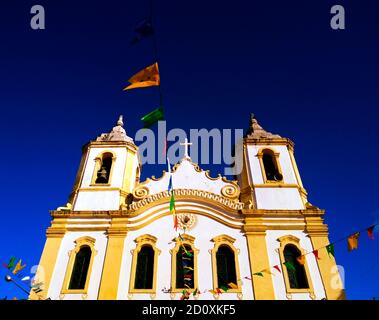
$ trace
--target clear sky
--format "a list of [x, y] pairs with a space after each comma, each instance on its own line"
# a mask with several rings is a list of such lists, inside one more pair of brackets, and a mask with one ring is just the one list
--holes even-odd
[[[292, 139], [295, 143], [295, 155], [310, 202], [326, 210], [325, 219], [329, 226], [331, 242], [379, 221], [377, 166], [379, 154], [378, 142], [379, 6], [377, 1], [318, 0], [264, 1], [202, 1], [188, 1], [155, 1], [155, 19], [164, 105], [169, 128], [221, 128], [247, 128], [250, 112], [254, 112], [262, 125], [270, 131]], [[110, 130], [120, 114], [124, 114], [126, 131], [131, 137], [141, 126], [140, 117], [158, 106], [157, 88], [138, 89], [128, 92], [122, 91], [129, 77], [154, 61], [151, 39], [131, 47], [134, 24], [148, 14], [148, 1], [109, 0], [105, 1], [1, 1], [0, 8], [0, 74], [1, 194], [0, 261], [6, 261], [13, 255], [23, 259], [29, 268], [39, 262], [45, 239], [45, 231], [50, 223], [49, 211], [66, 203], [79, 165], [82, 145], [102, 133]], [[366, 234], [361, 235], [358, 251], [348, 253], [345, 241], [336, 246], [337, 263], [344, 267], [347, 295], [349, 299], [364, 299], [379, 298], [379, 232], [376, 241], [368, 240]], [[346, 12], [346, 30], [336, 31], [330, 28], [330, 8], [336, 4], [344, 5]], [[36, 4], [44, 5], [46, 12], [46, 30], [30, 29], [30, 8]], [[0, 297], [24, 297], [21, 291], [3, 280], [6, 271], [3, 267], [0, 271]], [[160, 176], [164, 166], [144, 165], [142, 178], [153, 175]], [[203, 165], [215, 176], [222, 170], [218, 167]]]

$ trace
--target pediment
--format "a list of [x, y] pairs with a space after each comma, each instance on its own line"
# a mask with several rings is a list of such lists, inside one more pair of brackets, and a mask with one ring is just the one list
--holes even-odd
[[[196, 190], [200, 194], [210, 194], [218, 197], [227, 199], [239, 203], [240, 188], [237, 181], [229, 180], [219, 175], [215, 178], [211, 177], [208, 171], [202, 170], [198, 165], [194, 163], [188, 158], [183, 158], [180, 162], [175, 165], [172, 170], [172, 185], [174, 190], [184, 190], [183, 196], [186, 193], [185, 190]], [[163, 171], [163, 175], [159, 178], [152, 177], [137, 185], [133, 192], [134, 200], [138, 201], [154, 195], [165, 194], [168, 190], [170, 175], [167, 171]]]

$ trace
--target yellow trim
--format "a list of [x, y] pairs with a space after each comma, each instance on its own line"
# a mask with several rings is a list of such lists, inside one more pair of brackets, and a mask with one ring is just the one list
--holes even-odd
[[[132, 263], [130, 279], [129, 286], [129, 294], [139, 293], [156, 294], [157, 273], [158, 257], [161, 252], [156, 246], [157, 238], [149, 234], [145, 234], [140, 236], [133, 241], [136, 242], [136, 248], [130, 252], [132, 252]], [[142, 247], [146, 245], [151, 246], [154, 251], [154, 257], [153, 264], [154, 262], [153, 271], [153, 285], [152, 289], [134, 289], [135, 282], [135, 278], [137, 270], [136, 270], [138, 259], [138, 255], [142, 248]]]
[[188, 290], [188, 288], [176, 288], [176, 256], [182, 244], [185, 245], [189, 245], [193, 251], [193, 255], [194, 267], [193, 265], [194, 273], [193, 271], [194, 278], [194, 282], [193, 280], [194, 288], [192, 289], [198, 288], [198, 267], [197, 269], [198, 261], [198, 256], [199, 250], [195, 248], [194, 244], [195, 238], [187, 234], [180, 235], [184, 239], [182, 240], [178, 237], [172, 240], [176, 243], [174, 248], [170, 250], [172, 258], [171, 281], [171, 292], [174, 293], [182, 292], [184, 290]]
[[35, 277], [35, 282], [43, 282], [41, 289], [44, 290], [40, 293], [35, 293], [32, 289], [30, 292], [29, 299], [34, 300], [40, 299], [45, 300], [48, 296], [48, 292], [50, 288], [50, 284], [57, 260], [59, 251], [63, 237], [65, 233], [65, 229], [57, 229], [52, 233], [47, 233], [47, 237]]
[[[69, 259], [63, 284], [61, 294], [88, 294], [88, 288], [90, 280], [94, 258], [97, 253], [94, 246], [96, 240], [91, 237], [86, 236], [78, 239], [74, 241], [76, 245], [74, 249], [69, 252]], [[86, 277], [86, 280], [84, 289], [69, 289], [69, 286], [76, 257], [77, 254], [83, 246], [88, 246], [91, 250], [91, 257]]]
[[127, 234], [127, 230], [124, 225], [124, 219], [120, 218], [112, 218], [112, 225], [107, 231], [108, 240], [106, 252], [104, 260], [103, 268], [98, 297], [99, 300], [113, 300], [117, 299], [119, 282], [123, 253], [125, 238]]
[[300, 187], [296, 184], [288, 184], [276, 182], [267, 182], [267, 184], [255, 184], [254, 187], [257, 188], [297, 188], [300, 192]]
[[[95, 157], [94, 161], [95, 161], [94, 171], [93, 172], [91, 181], [90, 186], [110, 186], [111, 184], [113, 174], [113, 170], [115, 165], [116, 157], [114, 152], [110, 150], [103, 150], [99, 155]], [[109, 175], [108, 182], [106, 183], [96, 183], [97, 175], [98, 171], [100, 170], [106, 154], [111, 154], [112, 156], [112, 162], [111, 169]]]
[[236, 273], [236, 282], [235, 284], [239, 287], [236, 289], [228, 288], [230, 289], [226, 293], [242, 293], [241, 281], [238, 280], [241, 279], [240, 274], [238, 257], [240, 250], [235, 248], [234, 245], [235, 239], [227, 235], [223, 234], [224, 235], [217, 236], [210, 240], [214, 242], [213, 250], [211, 248], [212, 264], [213, 286], [214, 290], [219, 287], [218, 283], [217, 270], [217, 252], [220, 246], [225, 245], [233, 251], [234, 255], [234, 262]]
[[[286, 290], [287, 294], [298, 293], [309, 293], [314, 294], [314, 290], [308, 266], [308, 261], [309, 256], [305, 255], [305, 261], [304, 268], [309, 288], [305, 288], [301, 289], [291, 288], [289, 280], [288, 271], [286, 267], [282, 267], [283, 272], [282, 272], [285, 283]], [[281, 265], [285, 262], [284, 250], [287, 245], [293, 245], [300, 251], [301, 256], [307, 253], [300, 247], [300, 239], [292, 235], [287, 235], [281, 237], [276, 240], [280, 242], [279, 255]]]
[[[344, 288], [335, 285], [337, 281], [337, 283], [342, 284], [341, 276], [338, 271], [335, 258], [331, 255], [328, 254], [326, 250], [319, 250], [319, 256], [320, 260], [316, 260], [322, 281], [326, 296], [327, 300], [342, 300], [346, 299]], [[306, 217], [306, 232], [307, 232], [313, 247], [314, 248], [322, 248], [327, 246], [330, 242], [328, 238], [328, 231], [327, 226], [323, 222], [321, 218], [313, 217]]]
[[[281, 153], [277, 152], [272, 148], [266, 147], [262, 147], [264, 148], [260, 148], [256, 156], [258, 157], [260, 164], [262, 176], [263, 180], [265, 184], [276, 185], [280, 185], [284, 184], [284, 177], [279, 158], [280, 154]], [[273, 157], [273, 159], [275, 162], [274, 164], [279, 173], [282, 175], [283, 179], [280, 181], [269, 180], [267, 179], [263, 160], [263, 156], [267, 151], [270, 152]]]
[[101, 186], [98, 184], [94, 185], [92, 186], [94, 187], [88, 188], [81, 188], [80, 187], [79, 192], [85, 192], [108, 191], [123, 191], [119, 188], [115, 187], [110, 188], [105, 186], [110, 186], [110, 184], [101, 184]]
[[254, 273], [259, 272], [267, 268], [270, 264], [269, 260], [265, 234], [264, 227], [262, 229], [260, 225], [256, 226], [248, 220], [245, 226], [246, 237], [249, 255], [249, 260], [252, 280], [251, 281], [254, 293], [254, 300], [274, 300], [275, 298], [274, 288], [271, 274], [268, 274], [263, 277], [259, 277], [253, 276]]
[[287, 138], [258, 138], [260, 139], [248, 138], [248, 137], [243, 139], [245, 144], [264, 145], [285, 145], [290, 147], [291, 148], [295, 147], [293, 141]]
[[295, 175], [297, 181], [300, 187], [300, 192], [302, 200], [304, 204], [304, 205], [308, 202], [307, 197], [307, 193], [303, 185], [301, 178], [296, 161], [294, 156], [294, 152], [293, 148], [288, 148], [289, 150], [289, 155], [291, 162]]
[[136, 158], [137, 154], [137, 153], [132, 150], [128, 149], [127, 150], [125, 168], [123, 173], [123, 177], [122, 190], [124, 193], [121, 195], [119, 204], [120, 206], [125, 205], [127, 195], [132, 192], [135, 187], [135, 181], [136, 177], [134, 177], [134, 181], [132, 181], [133, 179], [132, 178], [134, 174], [137, 175], [137, 171], [136, 166], [136, 164], [138, 169], [138, 162]]

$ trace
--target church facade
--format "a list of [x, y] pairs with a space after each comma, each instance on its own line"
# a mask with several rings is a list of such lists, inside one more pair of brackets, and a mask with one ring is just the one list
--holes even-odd
[[[138, 148], [124, 130], [121, 117], [110, 133], [103, 134], [83, 147], [83, 154], [73, 188], [66, 206], [51, 211], [52, 221], [46, 233], [46, 241], [35, 279], [43, 281], [42, 292], [29, 294], [31, 299], [91, 300], [102, 299], [170, 299], [177, 300], [185, 297], [191, 299], [223, 300], [242, 299], [252, 300], [267, 299], [296, 300], [342, 299], [344, 295], [335, 259], [324, 250], [318, 251], [318, 258], [312, 252], [329, 244], [327, 225], [323, 221], [324, 211], [309, 203], [294, 156], [294, 145], [291, 140], [268, 132], [252, 116], [249, 130], [243, 141], [243, 170], [234, 181], [221, 176], [213, 177], [193, 162], [187, 152], [169, 173], [164, 171], [160, 178], [152, 177], [140, 182], [141, 167], [138, 155]], [[175, 212], [170, 210], [174, 196]]]

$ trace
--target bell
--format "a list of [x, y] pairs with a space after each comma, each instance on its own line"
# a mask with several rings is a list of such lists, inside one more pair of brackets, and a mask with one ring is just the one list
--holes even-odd
[[107, 175], [107, 171], [105, 167], [102, 167], [101, 170], [98, 171], [97, 176], [96, 183], [106, 183], [108, 182]]
[[98, 177], [101, 178], [107, 179], [107, 171], [105, 167], [102, 167], [101, 171], [98, 172]]

